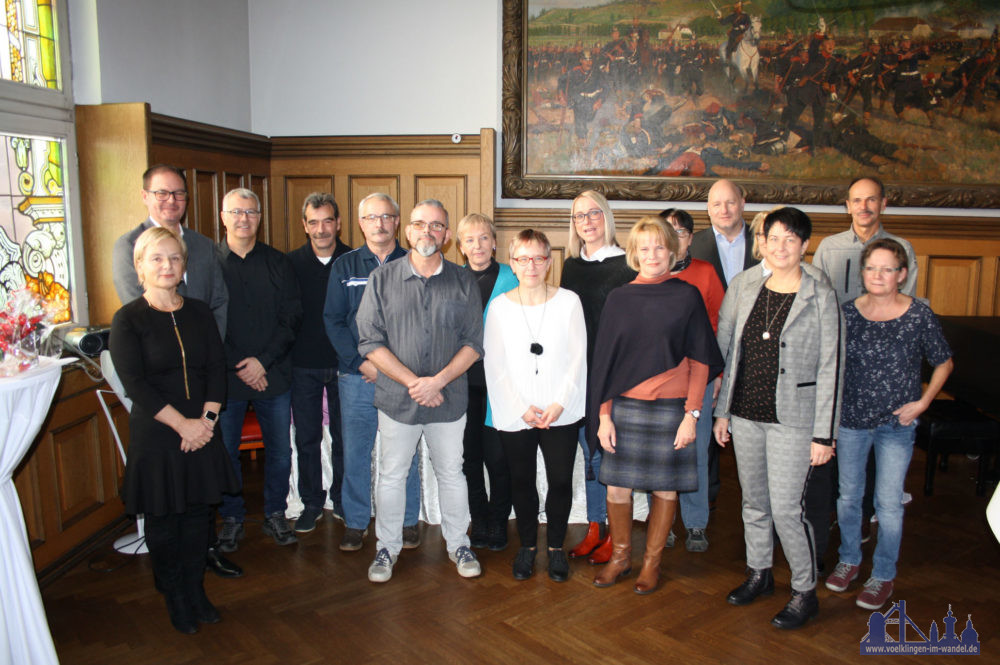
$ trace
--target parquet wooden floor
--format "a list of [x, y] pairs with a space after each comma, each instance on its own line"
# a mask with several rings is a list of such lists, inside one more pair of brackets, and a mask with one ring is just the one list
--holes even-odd
[[[64, 664], [128, 663], [153, 664], [476, 663], [824, 663], [873, 662], [858, 653], [870, 613], [855, 607], [853, 593], [836, 594], [819, 585], [820, 616], [800, 631], [783, 632], [768, 623], [787, 600], [789, 573], [778, 549], [775, 560], [776, 594], [741, 609], [727, 605], [723, 597], [743, 580], [744, 553], [734, 459], [727, 451], [722, 456], [723, 489], [708, 532], [711, 545], [706, 554], [687, 553], [680, 537], [676, 548], [664, 552], [662, 589], [644, 598], [633, 593], [630, 581], [605, 590], [591, 586], [594, 568], [581, 561], [571, 561], [572, 576], [566, 584], [552, 583], [544, 573], [545, 557], [539, 555], [539, 572], [528, 582], [513, 581], [509, 567], [516, 551], [514, 523], [510, 522], [511, 545], [503, 553], [479, 552], [485, 575], [473, 580], [460, 579], [445, 554], [439, 528], [423, 525], [424, 542], [419, 549], [403, 552], [389, 584], [369, 584], [365, 573], [375, 551], [372, 537], [361, 552], [343, 553], [337, 548], [344, 527], [327, 516], [295, 546], [278, 547], [253, 524], [234, 559], [246, 569], [246, 577], [232, 581], [207, 575], [207, 594], [222, 611], [223, 622], [186, 637], [171, 629], [161, 597], [153, 588], [148, 557], [123, 558], [107, 547], [42, 590], [57, 653]], [[935, 496], [922, 496], [923, 452], [917, 450], [906, 485], [915, 498], [907, 510], [896, 597], [907, 601], [908, 614], [925, 632], [952, 607], [962, 629], [969, 613], [979, 634], [983, 656], [973, 662], [1000, 662], [1000, 550], [983, 517], [987, 501], [974, 495], [975, 464], [957, 455], [947, 473], [938, 472]], [[259, 511], [261, 460], [244, 468], [252, 509]], [[640, 558], [645, 528], [634, 524], [635, 562]], [[936, 659], [894, 656], [892, 662], [929, 663]], [[827, 566], [835, 565], [838, 537], [833, 533]], [[872, 543], [867, 544], [862, 575], [869, 573]], [[576, 542], [584, 525], [572, 525], [567, 541]], [[121, 565], [114, 573], [96, 572], [92, 567]]]

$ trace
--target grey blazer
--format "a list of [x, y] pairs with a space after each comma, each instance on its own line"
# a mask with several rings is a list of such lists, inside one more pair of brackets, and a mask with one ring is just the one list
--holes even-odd
[[[228, 293], [213, 242], [205, 236], [189, 228], [184, 228], [184, 240], [188, 250], [186, 280], [178, 286], [178, 292], [183, 296], [195, 298], [206, 302], [212, 311], [221, 335], [224, 340], [227, 317]], [[133, 256], [135, 243], [141, 233], [154, 225], [148, 217], [142, 224], [118, 238], [113, 246], [112, 261], [113, 283], [122, 305], [127, 304], [142, 295], [143, 290], [139, 285], [134, 265]]]
[[[776, 394], [776, 411], [779, 424], [812, 429], [812, 439], [836, 439], [842, 391], [844, 346], [842, 316], [835, 292], [825, 280], [818, 280], [807, 271], [803, 271], [801, 284], [780, 335], [779, 370]], [[760, 268], [745, 271], [736, 276], [730, 284], [720, 310], [719, 318], [718, 341], [726, 361], [722, 387], [714, 413], [716, 417], [730, 418], [730, 408], [741, 351], [742, 334], [749, 315], [766, 280]]]

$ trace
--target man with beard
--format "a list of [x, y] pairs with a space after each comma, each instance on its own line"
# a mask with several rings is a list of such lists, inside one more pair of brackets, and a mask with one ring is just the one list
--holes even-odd
[[367, 573], [370, 582], [388, 582], [402, 546], [406, 477], [420, 437], [425, 439], [438, 483], [442, 533], [450, 556], [462, 578], [481, 575], [481, 567], [471, 549], [467, 531], [470, 521], [467, 485], [463, 472], [463, 442], [468, 396], [466, 370], [482, 355], [483, 325], [480, 291], [471, 272], [445, 260], [440, 250], [449, 240], [448, 215], [442, 203], [430, 198], [415, 205], [405, 232], [411, 248], [407, 257], [379, 267], [370, 276], [356, 319], [359, 337], [358, 352], [378, 368], [375, 396], [382, 446], [378, 462], [379, 475], [376, 520], [377, 554]]

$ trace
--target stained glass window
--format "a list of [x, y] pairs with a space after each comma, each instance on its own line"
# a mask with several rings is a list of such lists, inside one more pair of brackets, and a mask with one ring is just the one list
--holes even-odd
[[0, 78], [39, 87], [62, 90], [62, 82], [60, 74], [54, 6], [55, 0], [3, 0], [7, 29], [0, 36], [0, 46], [4, 47], [4, 53], [0, 55]]
[[71, 279], [70, 252], [68, 245], [63, 179], [64, 167], [64, 142], [52, 138], [16, 136], [0, 134], [0, 263], [0, 310], [5, 305], [10, 292], [25, 286], [39, 293], [56, 311], [56, 322], [69, 321], [71, 317], [70, 302]]

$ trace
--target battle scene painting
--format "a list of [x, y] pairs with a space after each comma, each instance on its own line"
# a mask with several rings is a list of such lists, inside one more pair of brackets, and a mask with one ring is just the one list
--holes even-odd
[[[859, 173], [877, 173], [896, 186], [898, 203], [972, 207], [996, 206], [1000, 179], [1000, 3], [988, 0], [910, 1], [796, 0], [652, 0], [625, 2], [594, 0], [505, 0], [505, 48], [517, 46], [517, 63], [505, 52], [504, 130], [516, 129], [518, 135], [505, 140], [505, 193], [524, 196], [564, 196], [598, 178], [619, 198], [664, 198], [664, 186], [675, 200], [698, 196], [713, 178], [730, 177], [756, 186], [757, 199], [826, 203], [832, 189]], [[517, 87], [517, 100], [508, 99], [511, 86]]]

